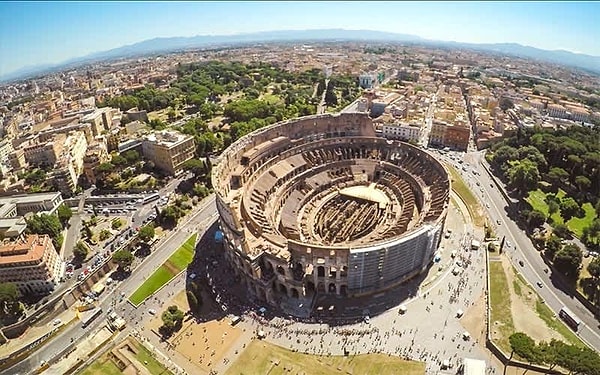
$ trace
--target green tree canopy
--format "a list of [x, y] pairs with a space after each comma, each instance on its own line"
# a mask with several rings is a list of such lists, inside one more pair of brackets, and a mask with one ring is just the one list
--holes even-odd
[[0, 316], [11, 316], [20, 315], [22, 311], [22, 307], [19, 300], [19, 294], [18, 289], [14, 283], [6, 282], [8, 283], [0, 283]]
[[561, 239], [557, 236], [553, 234], [546, 240], [546, 249], [545, 253], [548, 258], [552, 261], [557, 252], [559, 251], [562, 245], [561, 243]]
[[141, 227], [138, 236], [140, 240], [147, 243], [153, 239], [155, 235], [155, 228], [153, 224], [148, 224], [148, 225]]
[[576, 277], [579, 273], [579, 268], [581, 264], [583, 257], [582, 251], [577, 245], [571, 244], [567, 244], [560, 250], [555, 254], [554, 261], [554, 267], [562, 273], [568, 276], [572, 277]]
[[540, 179], [540, 175], [536, 164], [529, 159], [525, 159], [520, 161], [513, 161], [508, 171], [509, 183], [515, 189], [522, 195], [531, 190], [535, 190]]
[[67, 206], [67, 205], [63, 203], [58, 207], [57, 211], [57, 215], [63, 227], [65, 228], [73, 214], [71, 208]]
[[36, 234], [47, 234], [52, 238], [54, 246], [57, 248], [60, 248], [62, 241], [62, 226], [59, 219], [57, 215], [42, 214], [38, 215], [33, 215], [26, 219], [27, 229], [26, 228], [27, 233]]
[[121, 249], [113, 253], [113, 260], [118, 264], [120, 268], [125, 270], [129, 268], [133, 262], [134, 258], [133, 254], [128, 250], [124, 249]]
[[581, 209], [577, 201], [571, 197], [566, 197], [561, 200], [560, 205], [561, 215], [566, 222], [578, 214]]
[[524, 359], [529, 360], [535, 356], [536, 345], [534, 340], [526, 334], [521, 332], [516, 332], [509, 336], [509, 342], [512, 350], [511, 355], [511, 359], [513, 354], [513, 353]]
[[84, 241], [78, 241], [76, 245], [74, 246], [73, 250], [73, 254], [75, 258], [81, 261], [83, 261], [87, 256], [89, 252], [89, 250], [87, 246], [82, 242]]
[[182, 165], [183, 169], [192, 172], [196, 178], [197, 178], [205, 174], [206, 170], [206, 168], [203, 161], [198, 159], [192, 159], [188, 160]]

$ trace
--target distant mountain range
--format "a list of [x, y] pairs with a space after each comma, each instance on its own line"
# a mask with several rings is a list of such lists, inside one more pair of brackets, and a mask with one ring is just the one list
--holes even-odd
[[367, 30], [319, 29], [318, 30], [284, 31], [272, 31], [243, 34], [214, 36], [202, 35], [191, 37], [180, 37], [156, 38], [125, 46], [72, 59], [59, 64], [49, 64], [23, 68], [0, 77], [2, 81], [21, 79], [44, 74], [57, 70], [72, 68], [84, 64], [120, 58], [134, 57], [158, 53], [162, 53], [199, 48], [266, 42], [287, 42], [352, 41], [404, 42], [405, 43], [474, 49], [539, 60], [579, 68], [593, 73], [600, 74], [600, 57], [574, 53], [562, 50], [549, 51], [514, 43], [480, 44], [429, 40], [413, 35]]

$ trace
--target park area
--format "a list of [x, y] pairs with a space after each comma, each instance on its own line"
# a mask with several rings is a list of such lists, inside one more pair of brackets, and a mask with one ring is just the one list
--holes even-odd
[[172, 374], [158, 361], [151, 354], [144, 346], [135, 340], [130, 338], [115, 348], [105, 353], [84, 370], [80, 375], [118, 375], [130, 373], [148, 373], [152, 375], [167, 375]]
[[158, 290], [188, 266], [191, 262], [194, 256], [197, 234], [194, 234], [165, 261], [139, 288], [131, 295], [129, 299], [134, 305], [138, 305]]
[[382, 354], [370, 354], [350, 356], [320, 356], [297, 353], [263, 341], [253, 340], [246, 349], [224, 374], [228, 375], [249, 374], [285, 374], [289, 373], [298, 374], [324, 375], [333, 374], [388, 374], [421, 375], [425, 373], [425, 362], [406, 361], [394, 356], [390, 356]]
[[[542, 190], [538, 189], [530, 192], [526, 200], [532, 207], [535, 210], [542, 212], [547, 218], [549, 215], [553, 223], [560, 224], [564, 224], [579, 238], [581, 238], [583, 232], [583, 228], [588, 227], [594, 219], [596, 215], [595, 210], [591, 203], [587, 202], [582, 205], [581, 208], [584, 214], [584, 217], [571, 217], [566, 223], [561, 215], [560, 210], [550, 215], [549, 208], [547, 201], [548, 195], [553, 196], [553, 193], [544, 193]], [[566, 194], [562, 189], [559, 189], [555, 197], [562, 201]]]

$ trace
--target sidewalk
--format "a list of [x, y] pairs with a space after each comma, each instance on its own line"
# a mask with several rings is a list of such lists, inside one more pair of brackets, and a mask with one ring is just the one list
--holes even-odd
[[[53, 330], [61, 326], [59, 325], [53, 325], [53, 321], [42, 326], [33, 326], [27, 329], [25, 333], [18, 338], [10, 340], [5, 344], [0, 347], [0, 357], [4, 357], [30, 345], [45, 335], [49, 334]], [[67, 325], [77, 318], [76, 312], [70, 309], [58, 315], [55, 319], [60, 319], [62, 325]]]

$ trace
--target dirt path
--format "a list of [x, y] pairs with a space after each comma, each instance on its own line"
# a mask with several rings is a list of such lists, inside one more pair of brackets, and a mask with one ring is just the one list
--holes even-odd
[[[538, 296], [530, 286], [519, 280], [507, 258], [502, 255], [502, 264], [509, 284], [511, 300], [511, 311], [516, 332], [523, 332], [527, 334], [537, 342], [542, 341], [549, 341], [553, 338], [560, 340], [565, 340], [562, 336], [555, 331], [549, 328], [543, 320], [536, 314], [536, 303]], [[519, 285], [520, 296], [515, 289], [515, 284]]]

